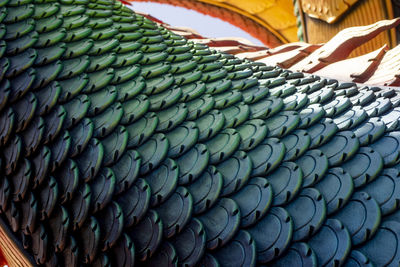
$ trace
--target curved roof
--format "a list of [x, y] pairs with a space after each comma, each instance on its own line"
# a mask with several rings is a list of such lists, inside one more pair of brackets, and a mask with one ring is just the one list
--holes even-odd
[[[297, 33], [296, 19], [292, 0], [249, 0], [245, 1], [237, 0], [149, 0], [152, 2], [164, 3], [187, 8], [212, 16], [217, 17], [234, 25], [244, 30], [253, 36], [259, 39], [265, 44], [270, 47], [275, 47], [282, 44], [290, 42], [294, 42], [298, 40]], [[133, 0], [139, 2], [150, 2], [147, 0]]]
[[[395, 88], [377, 88], [336, 81], [237, 58], [180, 37], [123, 7], [118, 1], [98, 0], [75, 3], [60, 0], [54, 6], [13, 1], [3, 3], [8, 13], [1, 18], [9, 31], [2, 32], [1, 79], [3, 97], [0, 106], [0, 209], [0, 244], [5, 256], [19, 263], [12, 266], [46, 265], [51, 266], [93, 265], [98, 266], [144, 266], [205, 265], [209, 262], [226, 266], [253, 266], [257, 263], [282, 265], [295, 261], [291, 266], [344, 265], [352, 261], [367, 262], [379, 266], [391, 266], [400, 263], [400, 204], [397, 198], [400, 190], [400, 90]], [[336, 58], [339, 47], [346, 50], [386, 28], [399, 25], [400, 19], [344, 31], [344, 41], [328, 43], [311, 54], [312, 63], [300, 64], [303, 70], [315, 69]], [[28, 263], [22, 263], [22, 257], [11, 257], [26, 252]]]
[[239, 58], [244, 59], [248, 59], [271, 66], [278, 66], [282, 68], [287, 69], [315, 74], [324, 77], [333, 78], [345, 82], [353, 82], [364, 83], [369, 85], [386, 86], [400, 86], [399, 72], [400, 66], [400, 45], [391, 49], [388, 45], [382, 45], [368, 53], [366, 52], [359, 53], [357, 57], [354, 57], [354, 51], [358, 50], [367, 44], [372, 42], [381, 37], [383, 32], [393, 29], [399, 25], [400, 19], [384, 20], [366, 26], [350, 27], [338, 33], [324, 44], [319, 44], [315, 45], [302, 42], [295, 42], [282, 45], [271, 49], [266, 47], [251, 45], [245, 39], [239, 38], [208, 38], [199, 34], [191, 28], [183, 27], [175, 27], [167, 24], [147, 14], [142, 14], [150, 19], [159, 23], [164, 27], [196, 43], [204, 44], [216, 50], [235, 55]]

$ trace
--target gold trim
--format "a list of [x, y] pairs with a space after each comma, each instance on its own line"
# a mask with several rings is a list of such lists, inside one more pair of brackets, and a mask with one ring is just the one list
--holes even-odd
[[[243, 3], [244, 8], [240, 8], [240, 7], [225, 3], [223, 1], [219, 0], [199, 0], [197, 1], [202, 2], [216, 6], [227, 9], [247, 17], [256, 22], [267, 29], [269, 31], [275, 35], [278, 39], [284, 43], [286, 43], [290, 42], [289, 39], [277, 30], [265, 20], [259, 17], [252, 14], [248, 11], [245, 9], [246, 3], [244, 0]], [[262, 3], [262, 0], [258, 2]], [[295, 23], [293, 26], [296, 27]], [[294, 15], [293, 13], [293, 17], [294, 19]]]
[[305, 14], [302, 7], [301, 0], [295, 0], [298, 4], [299, 12], [301, 21], [303, 37], [305, 39], [302, 41], [306, 42], [310, 42], [308, 40], [308, 34], [306, 22], [304, 15]]
[[9, 267], [33, 267], [32, 263], [20, 249], [20, 248], [14, 241], [14, 240], [6, 233], [10, 231], [5, 230], [1, 224], [0, 222], [0, 249], [2, 252], [6, 260]]
[[[394, 12], [393, 7], [392, 0], [385, 0], [384, 4], [385, 4], [387, 12], [388, 12], [387, 16], [389, 19], [393, 19], [394, 17]], [[397, 44], [396, 29], [394, 28], [389, 31], [389, 38], [390, 44], [389, 44], [391, 48], [395, 47]]]
[[[351, 10], [344, 15], [340, 20], [333, 24], [329, 24], [321, 20], [313, 18], [306, 14], [302, 11], [304, 32], [306, 33], [305, 38], [307, 42], [312, 44], [323, 43], [330, 39], [341, 30], [358, 25], [366, 25], [374, 23], [381, 20], [393, 19], [393, 6], [391, 0], [364, 0], [358, 2], [358, 4], [354, 5]], [[395, 47], [397, 42], [396, 31], [394, 28], [378, 35], [374, 39], [355, 49], [350, 56], [351, 57], [357, 56], [371, 52], [381, 47], [385, 44], [388, 44], [391, 48]], [[305, 0], [300, 0], [304, 3]]]
[[341, 16], [355, 4], [361, 0], [301, 0], [301, 5], [304, 12], [309, 16], [313, 18], [319, 19], [331, 24], [335, 23]]

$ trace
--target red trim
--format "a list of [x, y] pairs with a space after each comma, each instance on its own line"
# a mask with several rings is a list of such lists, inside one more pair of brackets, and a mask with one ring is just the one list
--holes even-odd
[[118, 0], [121, 2], [125, 5], [131, 6], [130, 2], [128, 1], [122, 0]]
[[1, 267], [5, 265], [7, 265], [6, 259], [4, 257], [0, 248], [0, 265]]

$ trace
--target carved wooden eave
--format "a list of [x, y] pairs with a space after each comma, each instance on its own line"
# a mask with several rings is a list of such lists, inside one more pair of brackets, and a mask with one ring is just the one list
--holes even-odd
[[330, 24], [334, 23], [347, 11], [355, 4], [360, 0], [300, 0], [302, 9], [304, 13], [313, 18], [316, 18], [324, 21]]
[[[297, 30], [301, 40], [313, 44], [325, 43], [331, 39], [341, 30], [358, 25], [369, 25], [381, 20], [394, 19], [393, 0], [287, 0], [164, 0], [128, 0], [129, 2], [142, 1], [149, 1], [180, 6], [222, 19], [244, 30], [260, 40], [269, 47], [276, 47], [286, 43], [297, 42]], [[397, 43], [396, 30], [392, 29], [381, 34], [375, 38], [373, 42], [367, 42], [352, 52], [352, 56], [359, 56], [376, 50], [386, 44], [391, 48], [395, 47]]]
[[347, 28], [343, 30], [325, 44], [320, 44], [314, 45], [302, 42], [289, 43], [272, 49], [251, 45], [241, 39], [229, 38], [209, 38], [195, 34], [193, 29], [187, 28], [178, 28], [164, 24], [163, 26], [174, 32], [182, 35], [194, 42], [206, 44], [216, 50], [235, 54], [238, 58], [251, 60], [264, 63], [271, 66], [278, 66], [296, 71], [303, 71], [312, 74], [316, 74], [322, 77], [333, 78], [346, 82], [361, 82], [369, 85], [386, 86], [400, 86], [400, 45], [392, 49], [388, 50], [388, 46], [384, 45], [369, 53], [364, 53], [357, 57], [348, 57], [352, 52], [369, 41], [378, 39], [379, 34], [388, 29], [392, 29], [400, 23], [400, 19], [380, 21], [370, 25]]
[[[302, 0], [297, 0], [301, 9], [300, 12], [302, 31], [304, 35], [304, 41], [314, 44], [323, 43], [331, 39], [340, 31], [347, 28], [360, 25], [369, 25], [382, 20], [390, 20], [394, 18], [394, 6], [392, 0]], [[351, 56], [359, 56], [376, 50], [386, 44], [391, 48], [395, 47], [397, 43], [396, 31], [393, 27], [393, 29], [386, 31], [375, 38], [373, 42], [368, 42], [354, 50]]]

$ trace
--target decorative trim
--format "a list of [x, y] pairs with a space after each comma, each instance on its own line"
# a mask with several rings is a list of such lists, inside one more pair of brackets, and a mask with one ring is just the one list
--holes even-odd
[[12, 233], [6, 226], [2, 219], [0, 217], [0, 249], [9, 267], [32, 267], [37, 265], [34, 264], [34, 260], [30, 258], [22, 247], [15, 238]]
[[[274, 47], [297, 40], [296, 33], [293, 31], [285, 32], [285, 29], [281, 30], [275, 28], [269, 24], [267, 18], [265, 19], [259, 14], [252, 14], [249, 12], [236, 6], [221, 1], [213, 0], [130, 0], [130, 2], [152, 2], [163, 3], [182, 7], [197, 11], [204, 14], [222, 19], [223, 20], [242, 29], [261, 41], [269, 47]], [[296, 28], [296, 24], [293, 22], [293, 28]], [[295, 19], [294, 13], [292, 18]]]
[[299, 41], [305, 41], [305, 33], [303, 25], [304, 25], [304, 21], [302, 16], [301, 5], [299, 1], [300, 0], [293, 0], [294, 9], [294, 13], [296, 17], [296, 24], [298, 31], [297, 29], [297, 34]]
[[348, 10], [355, 4], [360, 0], [301, 0], [302, 9], [308, 16], [322, 20], [330, 24], [334, 23]]

